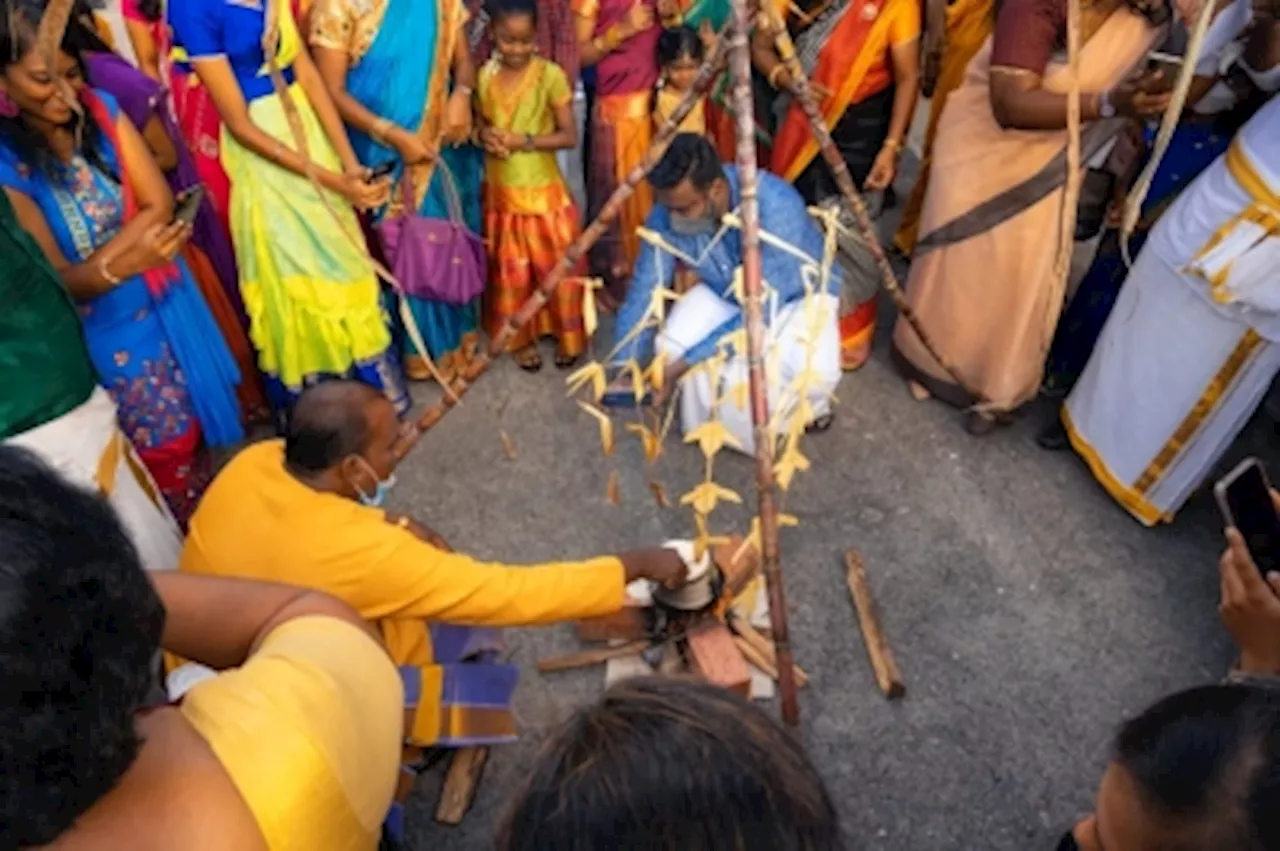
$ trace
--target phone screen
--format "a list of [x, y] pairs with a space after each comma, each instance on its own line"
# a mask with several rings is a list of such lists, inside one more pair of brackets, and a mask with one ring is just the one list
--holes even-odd
[[1225, 500], [1237, 529], [1242, 535], [1257, 566], [1264, 575], [1272, 571], [1280, 571], [1280, 519], [1272, 502], [1266, 477], [1260, 464], [1251, 464], [1242, 471], [1226, 489]]
[[188, 225], [193, 225], [199, 213], [203, 197], [203, 188], [198, 186], [190, 190], [179, 198], [175, 208], [173, 220], [183, 222]]

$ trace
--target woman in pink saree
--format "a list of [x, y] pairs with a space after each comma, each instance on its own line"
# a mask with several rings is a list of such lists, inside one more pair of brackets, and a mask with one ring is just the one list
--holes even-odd
[[[988, 434], [1012, 410], [1035, 397], [1063, 299], [1063, 282], [1055, 270], [1066, 174], [1068, 68], [1065, 60], [1066, 0], [1006, 0], [999, 12], [995, 32], [971, 62], [963, 83], [950, 97], [939, 120], [931, 176], [923, 208], [920, 233], [907, 284], [907, 298], [940, 354], [956, 367], [968, 388], [981, 394], [986, 403], [968, 415], [966, 426], [972, 434]], [[1168, 102], [1168, 95], [1148, 92], [1151, 81], [1130, 76], [1162, 33], [1171, 13], [1164, 1], [1138, 6], [1143, 0], [1101, 0], [1085, 7], [1081, 17], [1080, 77], [1083, 163], [1103, 152], [1124, 118], [1159, 114]], [[900, 319], [894, 333], [893, 356], [920, 399], [930, 394], [960, 408], [978, 403], [925, 350], [913, 329]]]

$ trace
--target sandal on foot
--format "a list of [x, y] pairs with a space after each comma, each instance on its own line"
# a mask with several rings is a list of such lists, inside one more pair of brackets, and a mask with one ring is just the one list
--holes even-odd
[[527, 372], [534, 373], [538, 372], [542, 367], [542, 359], [535, 346], [528, 346], [514, 353], [513, 357], [519, 368]]
[[571, 369], [579, 363], [580, 355], [568, 355], [557, 352], [554, 359], [554, 364], [557, 369], [564, 370]]

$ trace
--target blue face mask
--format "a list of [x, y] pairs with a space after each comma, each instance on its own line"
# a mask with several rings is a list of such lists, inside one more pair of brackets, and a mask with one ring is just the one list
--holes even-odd
[[[366, 494], [363, 489], [358, 486], [354, 486], [359, 500], [363, 505], [371, 507], [381, 507], [385, 502], [387, 495], [396, 483], [396, 478], [393, 472], [386, 480], [378, 480], [373, 494]], [[377, 475], [370, 464], [361, 457], [360, 461], [374, 478], [377, 479]]]

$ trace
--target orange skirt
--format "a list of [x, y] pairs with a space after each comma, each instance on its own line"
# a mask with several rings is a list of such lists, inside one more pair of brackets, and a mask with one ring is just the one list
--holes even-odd
[[[650, 146], [653, 133], [650, 90], [639, 92], [601, 96], [596, 100], [591, 125], [592, 139], [588, 192], [590, 218], [595, 219], [615, 190], [642, 161]], [[653, 192], [647, 181], [641, 180], [633, 193], [623, 204], [618, 216], [591, 251], [592, 271], [606, 279], [614, 296], [620, 300], [624, 296], [631, 269], [639, 253], [640, 240], [636, 230], [644, 224], [653, 203]]]
[[[508, 319], [533, 295], [537, 287], [553, 269], [579, 234], [579, 216], [576, 206], [571, 203], [557, 211], [544, 214], [509, 213], [491, 204], [485, 205], [485, 239], [489, 255], [489, 281], [483, 300], [483, 323], [486, 334], [495, 337]], [[580, 278], [569, 278], [561, 283], [545, 305], [511, 340], [507, 351], [517, 351], [544, 337], [555, 337], [560, 355], [576, 357], [586, 351], [586, 337], [583, 316], [583, 288]]]

